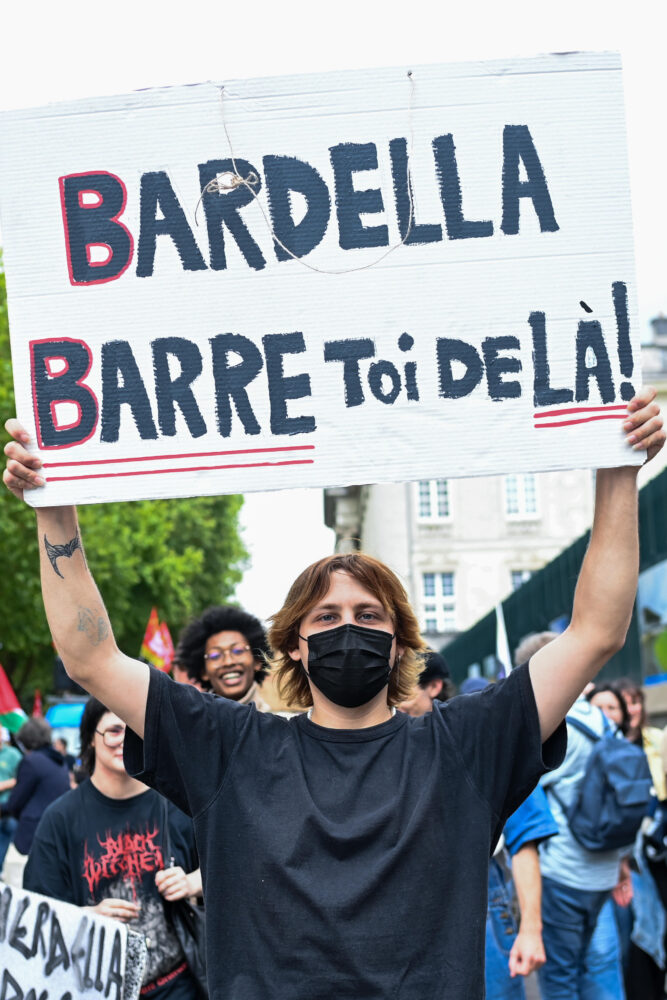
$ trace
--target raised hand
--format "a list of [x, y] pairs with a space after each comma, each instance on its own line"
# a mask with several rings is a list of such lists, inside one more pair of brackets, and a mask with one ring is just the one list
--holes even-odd
[[4, 451], [7, 458], [6, 466], [3, 472], [3, 481], [6, 486], [18, 499], [24, 500], [24, 490], [31, 490], [45, 485], [45, 481], [38, 471], [43, 464], [39, 456], [30, 453], [25, 446], [29, 443], [30, 439], [27, 432], [16, 418], [11, 418], [5, 422], [5, 428], [13, 439], [5, 445]]

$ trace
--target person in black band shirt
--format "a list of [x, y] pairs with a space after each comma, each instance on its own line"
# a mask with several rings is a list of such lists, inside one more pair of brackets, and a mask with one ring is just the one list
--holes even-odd
[[[196, 1000], [198, 994], [182, 950], [167, 916], [170, 902], [201, 892], [201, 881], [191, 820], [176, 808], [168, 804], [155, 792], [128, 775], [123, 764], [124, 722], [93, 697], [86, 704], [80, 725], [83, 766], [90, 778], [57, 800], [44, 814], [37, 829], [24, 874], [23, 888], [81, 906], [89, 907], [98, 914], [125, 922], [145, 937], [148, 956], [142, 993], [161, 1000]], [[166, 857], [165, 817], [169, 824], [169, 845], [175, 857]]]
[[[386, 566], [364, 555], [331, 556], [306, 569], [292, 586], [283, 608], [273, 617], [269, 640], [282, 693], [310, 710], [288, 721], [180, 684], [118, 651], [104, 606], [85, 563], [74, 508], [37, 509], [43, 596], [53, 636], [69, 674], [127, 721], [126, 766], [193, 816], [202, 866], [207, 917], [209, 989], [215, 1000], [465, 1000], [483, 998], [488, 859], [507, 817], [531, 791], [542, 772], [561, 763], [565, 747], [563, 717], [584, 686], [623, 643], [633, 609], [638, 560], [636, 467], [598, 471], [594, 525], [579, 579], [569, 629], [492, 689], [447, 703], [442, 710], [417, 719], [394, 711], [415, 685], [423, 647], [416, 620], [400, 582]], [[654, 391], [646, 390], [629, 404], [624, 433], [652, 457], [665, 443]], [[10, 420], [4, 483], [17, 495], [40, 485], [39, 459], [25, 451], [20, 425]], [[68, 546], [55, 571], [45, 547]]]

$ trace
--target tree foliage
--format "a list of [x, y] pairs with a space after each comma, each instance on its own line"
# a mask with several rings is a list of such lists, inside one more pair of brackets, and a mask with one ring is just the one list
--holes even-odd
[[[137, 656], [151, 607], [156, 604], [161, 620], [167, 621], [174, 640], [188, 619], [209, 604], [229, 600], [241, 575], [247, 555], [239, 535], [238, 516], [243, 499], [238, 495], [189, 499], [111, 503], [80, 508], [79, 515], [87, 558], [108, 610], [119, 646], [129, 654]], [[38, 552], [34, 513], [0, 485], [0, 658], [20, 698], [29, 699], [35, 686], [46, 692], [52, 685], [53, 647], [41, 599]], [[15, 413], [4, 275], [0, 269], [0, 424]]]

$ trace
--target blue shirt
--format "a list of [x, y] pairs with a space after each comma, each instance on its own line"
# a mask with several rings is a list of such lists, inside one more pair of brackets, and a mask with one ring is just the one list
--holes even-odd
[[559, 833], [559, 828], [551, 812], [544, 790], [539, 785], [507, 820], [504, 829], [505, 845], [511, 857], [514, 855], [529, 842], [540, 842]]

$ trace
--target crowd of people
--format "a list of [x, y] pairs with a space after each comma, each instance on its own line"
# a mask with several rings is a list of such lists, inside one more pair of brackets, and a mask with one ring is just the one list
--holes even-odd
[[[25, 886], [141, 927], [150, 954], [142, 994], [179, 1000], [202, 995], [201, 979], [173, 917], [182, 900], [204, 899], [208, 992], [212, 1000], [403, 1000], [483, 998], [507, 996], [521, 996], [522, 978], [538, 969], [543, 1000], [624, 996], [623, 969], [629, 994], [640, 974], [644, 998], [663, 995], [665, 927], [662, 736], [647, 729], [639, 688], [627, 683], [590, 689], [598, 672], [625, 641], [636, 592], [638, 556], [636, 466], [597, 471], [594, 523], [566, 631], [530, 637], [517, 651], [516, 668], [495, 682], [470, 677], [455, 698], [444, 662], [427, 650], [403, 586], [389, 567], [362, 553], [328, 556], [299, 574], [265, 636], [259, 621], [235, 608], [211, 608], [186, 628], [178, 643], [176, 680], [121, 652], [86, 561], [74, 507], [37, 508], [43, 598], [54, 641], [70, 676], [91, 694], [81, 725], [82, 782], [72, 789], [65, 756], [36, 733], [19, 764], [3, 813], [19, 816], [12, 842]], [[4, 483], [18, 497], [42, 486], [39, 457], [27, 451], [28, 435], [11, 420]], [[623, 432], [651, 458], [665, 443], [662, 421], [649, 389], [630, 402]], [[270, 668], [290, 713], [273, 713], [262, 697], [262, 680]], [[517, 930], [513, 923], [514, 892], [521, 912]]]
[[[523, 978], [537, 971], [542, 999], [580, 997], [585, 1000], [660, 1000], [664, 997], [667, 894], [667, 731], [647, 725], [643, 688], [627, 678], [589, 685], [568, 713], [568, 748], [561, 766], [550, 772], [506, 821], [489, 866], [485, 954], [486, 1000], [525, 1000]], [[126, 723], [91, 696], [81, 718], [79, 759], [73, 758], [62, 738], [52, 739], [47, 721], [36, 717], [26, 721], [13, 742], [5, 729], [0, 757], [3, 880], [128, 923], [143, 934], [148, 944], [145, 992], [156, 997], [193, 998], [201, 995], [169, 918], [169, 903], [187, 897], [201, 904], [202, 884], [192, 822], [185, 813], [129, 774], [123, 760]], [[654, 794], [634, 842], [612, 851], [592, 852], [578, 844], [569, 827], [562, 797], [572, 798], [582, 786], [591, 750], [590, 741], [573, 727], [583, 719], [586, 726], [605, 737], [630, 741], [647, 756]], [[252, 615], [234, 606], [210, 607], [183, 631], [172, 670], [175, 681], [265, 712], [272, 712], [261, 692], [270, 653], [263, 625]], [[457, 693], [444, 657], [428, 650], [415, 687], [397, 707], [398, 711], [417, 718], [442, 709]], [[546, 632], [527, 636], [514, 653], [517, 667], [557, 635]], [[463, 683], [460, 694], [466, 697], [485, 690], [493, 682], [474, 676]], [[164, 825], [169, 825], [170, 857], [165, 850]]]

